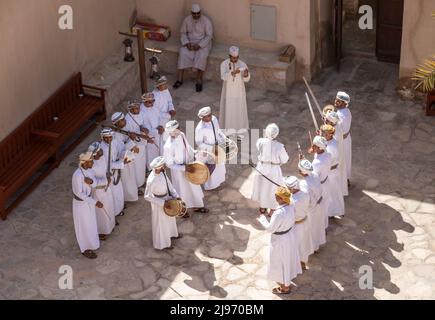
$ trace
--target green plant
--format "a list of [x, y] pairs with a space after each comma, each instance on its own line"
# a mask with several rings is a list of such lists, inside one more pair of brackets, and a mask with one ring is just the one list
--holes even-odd
[[415, 80], [417, 83], [416, 89], [421, 87], [423, 91], [428, 92], [433, 92], [435, 89], [435, 54], [430, 59], [425, 60], [423, 64], [418, 65], [412, 77], [412, 80]]

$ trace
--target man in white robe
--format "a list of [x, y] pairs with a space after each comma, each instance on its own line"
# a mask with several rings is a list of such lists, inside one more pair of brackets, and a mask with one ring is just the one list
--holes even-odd
[[[133, 162], [135, 169], [135, 175], [138, 189], [144, 187], [146, 174], [146, 160], [147, 162], [146, 152], [147, 144], [150, 139], [144, 137], [148, 137], [148, 129], [145, 128], [145, 122], [143, 117], [143, 113], [140, 112], [140, 103], [135, 102], [128, 104], [128, 112], [126, 115], [126, 130], [135, 134], [133, 137], [137, 148], [139, 152], [137, 154], [134, 162]], [[138, 195], [143, 197], [143, 192], [139, 191]]]
[[92, 197], [92, 187], [97, 186], [98, 182], [92, 170], [93, 164], [92, 155], [91, 151], [86, 153], [81, 154], [79, 158], [79, 167], [74, 173], [72, 177], [72, 183], [73, 201], [72, 205], [73, 209], [73, 217], [76, 237], [82, 254], [87, 258], [92, 259], [98, 258], [95, 252], [100, 246], [95, 208], [103, 208], [103, 204]]
[[155, 89], [153, 92], [155, 101], [154, 104], [155, 107], [160, 110], [161, 114], [161, 119], [162, 125], [164, 125], [171, 120], [175, 119], [176, 113], [171, 94], [168, 88], [167, 79], [164, 75], [157, 80]]
[[303, 270], [307, 269], [308, 260], [310, 255], [314, 253], [314, 247], [311, 226], [311, 220], [312, 218], [309, 213], [309, 194], [301, 190], [298, 178], [293, 176], [284, 178], [285, 184], [292, 194], [290, 205], [294, 207], [295, 213], [295, 228], [301, 266]]
[[196, 85], [196, 91], [198, 92], [202, 91], [203, 74], [206, 69], [208, 55], [212, 47], [213, 27], [210, 19], [202, 14], [200, 6], [197, 4], [192, 4], [191, 15], [185, 18], [182, 24], [181, 31], [181, 46], [179, 54], [178, 67], [178, 79], [174, 86], [175, 90], [183, 84], [184, 72], [185, 69], [192, 68], [197, 72]]
[[[127, 202], [136, 202], [138, 199], [138, 188], [136, 178], [136, 170], [134, 162], [134, 158], [126, 161], [124, 168], [121, 171], [121, 181], [123, 186], [124, 192], [124, 200]], [[124, 148], [122, 148], [120, 158], [127, 159], [128, 151], [135, 154], [139, 154], [139, 149], [136, 145], [136, 143], [131, 139], [135, 136], [132, 136], [115, 131], [114, 134], [117, 139], [122, 142]], [[121, 112], [117, 112], [112, 115], [112, 122], [118, 129], [122, 130], [126, 130], [127, 123], [125, 119], [125, 115]]]
[[215, 156], [218, 145], [224, 143], [226, 138], [219, 125], [218, 119], [213, 115], [210, 107], [204, 107], [199, 111], [198, 116], [201, 120], [197, 126], [195, 132], [195, 141], [199, 151], [198, 156], [198, 160], [208, 164], [215, 164], [215, 168], [211, 174], [209, 179], [204, 185], [204, 190], [213, 190], [218, 188], [221, 184], [225, 182], [226, 176], [226, 172], [225, 163], [214, 163], [210, 158], [210, 156], [204, 156], [200, 151], [204, 151]]
[[[165, 129], [168, 133], [170, 137], [166, 142], [164, 148], [164, 156], [166, 161], [166, 165], [171, 171], [171, 176], [173, 185], [184, 202], [185, 202], [188, 209], [194, 209], [194, 212], [207, 213], [210, 211], [204, 207], [204, 195], [201, 186], [193, 184], [187, 180], [185, 174], [188, 167], [185, 166], [195, 161], [195, 151], [190, 145], [184, 133], [179, 128], [179, 124], [177, 120], [172, 120], [167, 123]], [[188, 214], [183, 217], [189, 218]]]
[[269, 222], [263, 213], [258, 220], [265, 229], [272, 234], [270, 247], [269, 258], [267, 270], [267, 275], [269, 280], [277, 282], [279, 286], [273, 289], [273, 294], [286, 294], [290, 293], [292, 280], [298, 275], [302, 273], [295, 228], [295, 216], [294, 207], [290, 205], [290, 199], [291, 193], [287, 188], [281, 187], [276, 191], [276, 201], [278, 205]]
[[322, 186], [319, 179], [313, 174], [313, 167], [310, 161], [305, 159], [301, 159], [298, 165], [299, 173], [301, 177], [300, 182], [299, 180], [300, 189], [309, 195], [309, 203], [308, 214], [311, 218], [311, 233], [315, 252], [319, 250], [320, 246], [326, 243], [325, 222], [324, 218], [326, 209], [324, 203], [322, 193]]
[[338, 114], [334, 111], [334, 108], [331, 104], [333, 110], [329, 111], [324, 114], [324, 118], [325, 124], [328, 124], [334, 127], [335, 131], [334, 137], [338, 143], [339, 151], [339, 168], [340, 178], [342, 182], [342, 186], [343, 196], [349, 196], [348, 189], [347, 172], [344, 151], [344, 146], [343, 131], [340, 123], [339, 122], [340, 120]]
[[111, 177], [111, 188], [113, 196], [114, 204], [115, 216], [122, 216], [125, 214], [124, 210], [125, 206], [124, 195], [124, 190], [123, 185], [121, 182], [121, 171], [125, 165], [125, 161], [122, 154], [125, 146], [122, 142], [118, 140], [114, 134], [113, 130], [109, 128], [104, 128], [101, 133], [101, 138], [102, 138], [100, 147], [103, 151], [104, 156], [108, 163], [107, 169]]
[[331, 168], [329, 176], [331, 190], [330, 191], [331, 198], [329, 204], [328, 213], [329, 217], [343, 216], [345, 212], [344, 197], [343, 198], [342, 183], [341, 176], [339, 170], [339, 149], [337, 140], [334, 137], [335, 129], [330, 125], [322, 125], [320, 129], [322, 136], [326, 139], [327, 143], [327, 147], [326, 151], [331, 155]]
[[158, 250], [173, 249], [172, 243], [171, 239], [178, 239], [182, 237], [182, 235], [178, 233], [176, 221], [176, 217], [169, 217], [164, 211], [165, 200], [173, 199], [175, 198], [180, 199], [178, 194], [165, 172], [165, 161], [164, 157], [158, 157], [152, 161], [150, 165], [153, 171], [150, 174], [147, 180], [144, 198], [150, 202], [152, 211], [152, 227], [153, 247]]
[[102, 241], [106, 240], [108, 235], [110, 235], [115, 227], [116, 223], [115, 216], [115, 208], [112, 188], [110, 175], [107, 174], [107, 166], [108, 164], [103, 152], [100, 142], [94, 142], [87, 150], [93, 154], [93, 170], [98, 183], [93, 189], [92, 196], [103, 204], [103, 208], [96, 208], [97, 223], [99, 236]]
[[344, 142], [343, 144], [344, 148], [344, 152], [346, 164], [346, 171], [348, 183], [350, 187], [351, 170], [352, 156], [352, 138], [350, 133], [351, 129], [352, 117], [350, 109], [349, 110], [350, 96], [346, 93], [341, 91], [338, 92], [336, 97], [335, 102], [336, 111], [340, 119], [340, 124], [343, 131], [343, 138]]
[[[265, 214], [268, 208], [272, 210], [278, 206], [275, 195], [278, 185], [283, 186], [284, 182], [281, 166], [287, 163], [289, 159], [289, 156], [283, 144], [278, 142], [275, 140], [279, 134], [279, 127], [275, 124], [269, 124], [265, 130], [265, 137], [258, 139], [256, 145], [258, 152], [258, 162], [253, 180], [253, 188], [251, 196], [251, 199], [259, 203], [260, 207], [260, 213]], [[264, 176], [268, 178], [267, 180]]]
[[239, 47], [232, 46], [229, 50], [230, 54], [228, 59], [227, 59], [220, 65], [221, 77], [223, 81], [223, 86], [220, 104], [220, 118], [221, 127], [228, 130], [234, 130], [235, 132], [240, 138], [244, 136], [249, 128], [248, 112], [247, 108], [245, 82], [249, 82], [250, 78], [250, 73], [246, 64], [239, 59]]
[[[330, 185], [329, 174], [331, 170], [331, 155], [326, 151], [327, 147], [327, 143], [326, 139], [320, 136], [316, 136], [313, 140], [309, 153], [314, 154], [314, 158], [312, 162], [314, 175], [319, 179], [322, 186], [323, 201], [325, 201], [325, 207], [329, 208], [331, 200], [331, 191], [332, 189]], [[329, 225], [329, 212], [325, 209], [323, 220], [324, 218], [324, 224], [325, 230]]]
[[162, 114], [158, 108], [154, 106], [155, 101], [153, 93], [147, 93], [142, 96], [143, 104], [141, 110], [142, 115], [144, 120], [144, 127], [148, 130], [151, 141], [148, 142], [147, 147], [147, 166], [148, 170], [151, 170], [150, 165], [151, 161], [159, 156], [163, 155], [164, 139], [165, 139], [164, 120], [162, 117]]

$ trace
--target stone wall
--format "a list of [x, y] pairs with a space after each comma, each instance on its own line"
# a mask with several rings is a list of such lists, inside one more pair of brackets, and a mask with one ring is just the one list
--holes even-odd
[[[310, 76], [312, 58], [310, 38], [310, 14], [311, 2], [318, 0], [259, 0], [255, 1], [249, 0], [176, 0], [137, 0], [139, 18], [172, 27], [174, 37], [179, 37], [179, 31], [183, 18], [189, 14], [192, 2], [196, 2], [200, 4], [205, 15], [211, 18], [214, 26], [215, 40], [220, 43], [231, 45], [235, 44], [250, 48], [274, 52], [291, 43], [296, 49], [297, 73], [299, 80], [302, 75]], [[277, 42], [263, 41], [251, 39], [250, 34], [251, 23], [250, 8], [251, 3], [275, 6], [277, 10]]]
[[[2, 45], [0, 52], [0, 94], [1, 98], [0, 141], [16, 127], [71, 76], [74, 72], [82, 71], [86, 80], [100, 61], [117, 47], [122, 46], [121, 42], [123, 38], [116, 33], [121, 30], [127, 30], [129, 19], [136, 6], [136, 0], [39, 0], [35, 1], [21, 0], [0, 0], [0, 38]], [[58, 26], [59, 15], [58, 11], [60, 6], [68, 3], [73, 9], [73, 30], [61, 31]]]
[[435, 0], [405, 0], [402, 42], [400, 69], [400, 78], [402, 79], [410, 77], [414, 71], [415, 67], [426, 59], [435, 54], [435, 43], [434, 39], [435, 35], [435, 18], [430, 15], [435, 11]]

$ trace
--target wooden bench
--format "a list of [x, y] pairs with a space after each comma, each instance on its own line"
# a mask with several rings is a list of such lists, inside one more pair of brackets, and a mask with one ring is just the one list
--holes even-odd
[[49, 174], [82, 139], [102, 121], [106, 118], [105, 101], [105, 90], [83, 85], [81, 73], [76, 73], [41, 106], [35, 111], [17, 128], [0, 143], [0, 217], [3, 219]]

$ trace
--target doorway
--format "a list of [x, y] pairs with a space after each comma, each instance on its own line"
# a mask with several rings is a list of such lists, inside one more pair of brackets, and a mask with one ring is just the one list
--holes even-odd
[[[339, 70], [341, 58], [347, 56], [361, 56], [377, 58], [380, 61], [385, 61], [399, 64], [400, 60], [402, 29], [404, 0], [334, 0], [334, 36], [335, 62]], [[359, 8], [364, 5], [371, 6], [373, 13], [373, 29], [361, 29], [359, 25], [359, 21], [362, 16], [359, 12]]]

